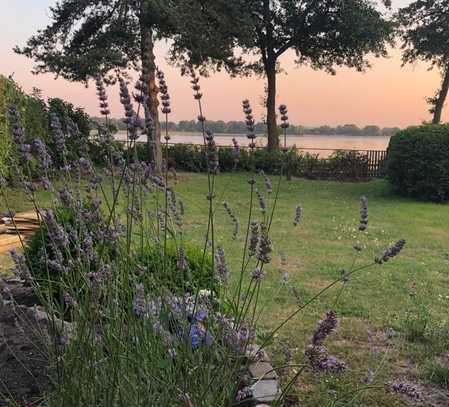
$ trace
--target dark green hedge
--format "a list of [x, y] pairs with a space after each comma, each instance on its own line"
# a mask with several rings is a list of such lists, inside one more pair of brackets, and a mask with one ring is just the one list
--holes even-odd
[[411, 127], [400, 132], [391, 139], [388, 151], [387, 176], [396, 190], [402, 195], [425, 200], [440, 201], [449, 201], [449, 125], [424, 125], [417, 127]]
[[[266, 149], [257, 149], [251, 159], [247, 150], [241, 150], [238, 160], [234, 157], [232, 148], [220, 147], [219, 152], [220, 172], [239, 171], [263, 170], [268, 174], [279, 174], [281, 169], [285, 175], [288, 171], [292, 176], [316, 179], [361, 180], [368, 178], [368, 171], [369, 167], [367, 157], [363, 154], [353, 151], [336, 151], [331, 157], [324, 159], [312, 154], [304, 153], [298, 154], [293, 149], [286, 152], [281, 150], [275, 151], [270, 151]], [[208, 169], [202, 146], [187, 144], [170, 145], [168, 150], [169, 166], [181, 171], [194, 172], [204, 172]], [[143, 143], [137, 146], [139, 159], [146, 160], [146, 147]], [[166, 153], [164, 150], [164, 158]]]

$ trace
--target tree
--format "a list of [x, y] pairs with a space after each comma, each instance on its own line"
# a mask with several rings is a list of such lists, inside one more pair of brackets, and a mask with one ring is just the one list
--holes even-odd
[[171, 0], [116, 0], [112, 1], [94, 0], [59, 0], [55, 6], [50, 8], [52, 22], [47, 27], [31, 37], [23, 48], [16, 47], [15, 51], [37, 61], [34, 73], [52, 72], [69, 80], [87, 82], [89, 78], [108, 74], [111, 70], [122, 71], [130, 69], [140, 69], [150, 96], [148, 114], [153, 118], [154, 130], [148, 132], [148, 149], [151, 160], [160, 164], [161, 159], [160, 138], [160, 127], [158, 115], [157, 87], [155, 83], [156, 68], [154, 50], [154, 44], [157, 39], [170, 37], [175, 31], [172, 21]]
[[382, 134], [381, 131], [380, 127], [375, 125], [366, 125], [361, 131], [362, 135], [365, 136], [379, 136]]
[[[201, 38], [199, 42], [216, 46], [223, 37], [229, 44], [234, 44], [233, 54], [229, 54], [231, 47], [226, 48], [225, 59], [221, 66], [236, 74], [247, 74], [251, 72], [265, 75], [267, 80], [267, 112], [268, 148], [273, 149], [279, 148], [279, 140], [276, 113], [276, 78], [280, 68], [280, 57], [291, 48], [296, 54], [298, 64], [307, 64], [316, 69], [322, 69], [335, 74], [335, 67], [345, 65], [361, 71], [370, 66], [365, 56], [370, 53], [379, 56], [386, 56], [386, 44], [392, 39], [393, 27], [374, 6], [370, 0], [227, 0], [220, 11], [232, 17], [233, 22], [224, 24], [218, 17], [214, 21], [214, 30], [210, 32], [201, 26], [197, 28]], [[171, 59], [178, 61], [183, 54], [188, 54], [186, 59], [201, 66], [214, 65], [221, 55], [209, 59], [210, 52], [203, 52], [207, 45], [196, 50], [191, 47], [186, 53], [184, 43], [178, 42]], [[219, 8], [211, 11], [208, 5], [217, 3], [199, 1], [195, 3], [202, 3], [201, 12], [210, 14], [219, 13]], [[244, 55], [256, 55], [256, 60], [249, 58], [244, 62], [241, 57], [241, 49]], [[209, 21], [202, 17], [200, 21]]]
[[428, 100], [431, 107], [430, 111], [433, 115], [433, 123], [437, 124], [441, 122], [442, 113], [449, 89], [449, 2], [446, 0], [419, 0], [399, 10], [396, 17], [399, 24], [402, 42], [403, 56], [402, 54], [403, 64], [413, 63], [419, 60], [430, 63], [430, 69], [436, 68], [440, 70], [442, 78], [441, 88], [437, 91], [436, 95]]

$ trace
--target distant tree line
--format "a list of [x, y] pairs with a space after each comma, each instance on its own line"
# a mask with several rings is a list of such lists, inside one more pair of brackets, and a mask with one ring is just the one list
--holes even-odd
[[[316, 127], [308, 127], [297, 125], [291, 125], [287, 132], [288, 135], [301, 135], [305, 134], [322, 135], [338, 135], [361, 136], [391, 136], [401, 129], [397, 127], [388, 127], [384, 128], [374, 125], [370, 125], [363, 127], [359, 127], [354, 124], [346, 124], [333, 127], [327, 125]], [[241, 121], [230, 121], [226, 122], [221, 120], [216, 121], [207, 121], [205, 126], [215, 134], [246, 134], [247, 130], [245, 122]], [[168, 130], [172, 132], [192, 132], [196, 133], [201, 132], [201, 124], [193, 120], [184, 120], [177, 123], [172, 121], [168, 121]], [[113, 128], [124, 131], [127, 128], [122, 119], [108, 119]], [[255, 129], [257, 134], [267, 134], [267, 128], [266, 124], [262, 122], [255, 123]], [[104, 123], [104, 119], [96, 117], [92, 120], [99, 122]], [[165, 132], [165, 123], [161, 123], [162, 129]]]

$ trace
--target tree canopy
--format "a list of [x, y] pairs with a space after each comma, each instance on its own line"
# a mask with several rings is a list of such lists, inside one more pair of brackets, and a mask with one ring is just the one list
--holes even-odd
[[52, 21], [45, 29], [40, 30], [30, 38], [24, 47], [16, 47], [15, 51], [31, 58], [36, 62], [34, 73], [52, 72], [71, 81], [85, 81], [98, 75], [104, 75], [112, 70], [121, 69], [140, 69], [140, 64], [142, 60], [142, 45], [141, 30], [145, 26], [151, 29], [155, 38], [163, 38], [171, 35], [173, 26], [170, 17], [170, 0], [144, 0], [140, 1], [122, 0], [109, 1], [99, 0], [59, 0], [56, 5], [50, 8], [50, 17]]
[[[386, 44], [392, 40], [393, 32], [392, 25], [375, 6], [370, 0], [229, 0], [226, 3], [227, 15], [233, 16], [234, 23], [216, 21], [215, 31], [200, 30], [200, 43], [219, 45], [219, 38], [226, 38], [227, 44], [233, 44], [233, 55], [227, 55], [225, 66], [233, 72], [247, 74], [251, 72], [265, 75], [267, 79], [267, 123], [269, 138], [269, 147], [276, 149], [279, 145], [276, 117], [276, 75], [280, 68], [279, 58], [289, 50], [293, 50], [297, 57], [296, 62], [301, 65], [308, 65], [315, 69], [323, 69], [333, 74], [337, 66], [348, 66], [361, 71], [370, 66], [367, 55], [386, 56]], [[182, 43], [178, 43], [171, 58], [179, 62], [182, 55], [188, 55], [187, 59], [201, 66], [214, 65], [216, 61], [201, 52], [203, 48], [185, 50]], [[206, 14], [211, 2], [203, 2], [207, 4], [200, 10]]]
[[428, 99], [431, 106], [430, 112], [434, 114], [433, 123], [440, 123], [442, 112], [449, 88], [449, 2], [446, 0], [420, 0], [412, 3], [408, 6], [400, 9], [396, 17], [399, 24], [399, 32], [402, 42], [402, 48], [403, 52], [402, 57], [404, 64], [413, 63], [420, 60], [429, 63], [429, 69], [435, 68], [441, 71], [442, 78], [442, 87], [437, 91], [436, 96]]

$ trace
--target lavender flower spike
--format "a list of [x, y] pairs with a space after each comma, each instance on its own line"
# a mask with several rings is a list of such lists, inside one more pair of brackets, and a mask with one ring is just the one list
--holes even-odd
[[33, 146], [37, 156], [38, 162], [39, 165], [42, 169], [47, 170], [49, 169], [52, 163], [52, 161], [51, 157], [47, 151], [45, 144], [40, 138], [36, 138], [33, 143]]
[[266, 205], [265, 200], [262, 194], [257, 187], [255, 191], [256, 192], [258, 199], [260, 211], [264, 214], [266, 213]]
[[17, 147], [17, 150], [20, 157], [24, 162], [29, 162], [32, 158], [30, 153], [31, 147], [29, 144], [26, 144], [25, 133], [23, 127], [21, 123], [21, 117], [19, 112], [16, 106], [13, 105], [8, 108], [8, 118], [10, 126], [12, 129], [13, 139]]
[[102, 78], [99, 75], [96, 79], [96, 83], [97, 95], [99, 99], [100, 103], [100, 113], [105, 116], [108, 116], [110, 113], [108, 102], [108, 98], [106, 92]]
[[15, 265], [14, 272], [19, 279], [29, 282], [32, 278], [31, 279], [31, 274], [26, 262], [26, 260], [24, 256], [17, 253], [17, 252], [14, 248], [10, 253], [12, 259]]
[[271, 251], [272, 253], [271, 241], [268, 235], [268, 228], [265, 223], [261, 223], [259, 227], [259, 237], [257, 251], [257, 258], [261, 263], [266, 264], [271, 261]]
[[294, 225], [295, 227], [299, 225], [301, 221], [302, 217], [302, 207], [298, 205], [295, 210], [295, 214]]
[[312, 345], [316, 346], [317, 345], [321, 345], [328, 336], [337, 328], [338, 324], [337, 315], [335, 311], [331, 311], [326, 314], [324, 319], [319, 322], [311, 341]]
[[216, 275], [219, 281], [223, 283], [226, 283], [228, 279], [229, 275], [229, 270], [227, 265], [226, 262], [224, 249], [220, 246], [216, 248], [215, 259], [215, 267]]
[[270, 180], [263, 170], [260, 170], [259, 175], [263, 178], [265, 186], [266, 189], [268, 194], [272, 194], [273, 191], [271, 182]]
[[250, 141], [250, 142], [249, 146], [252, 151], [256, 146], [255, 141], [256, 137], [255, 128], [255, 122], [254, 117], [252, 113], [252, 109], [250, 103], [248, 99], [245, 99], [242, 103], [243, 111], [245, 115], [245, 120], [247, 128], [247, 137]]
[[[168, 91], [168, 87], [166, 82], [164, 73], [162, 71], [158, 70], [157, 72], [157, 76], [159, 81], [159, 89], [161, 96], [160, 95], [162, 106], [162, 110], [161, 108], [162, 113], [166, 115], [167, 118], [169, 113], [171, 113], [170, 100], [170, 96]], [[167, 142], [170, 140], [170, 136], [168, 134], [168, 129], [166, 129], [166, 134], [164, 137]]]
[[368, 201], [367, 199], [364, 195], [361, 199], [360, 217], [360, 221], [359, 228], [358, 226], [359, 231], [364, 231], [367, 229], [368, 221]]
[[386, 250], [380, 258], [376, 258], [375, 261], [378, 264], [382, 264], [397, 256], [402, 250], [406, 243], [406, 241], [402, 239], [398, 241], [393, 245]]
[[232, 222], [234, 226], [233, 236], [232, 236], [234, 240], [235, 240], [238, 234], [240, 228], [240, 224], [236, 216], [232, 210], [229, 205], [226, 201], [223, 201], [223, 206]]
[[255, 256], [256, 254], [258, 244], [259, 240], [259, 223], [255, 221], [252, 221], [250, 225], [250, 235], [248, 253], [250, 257]]

